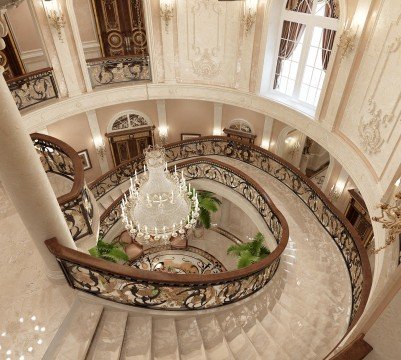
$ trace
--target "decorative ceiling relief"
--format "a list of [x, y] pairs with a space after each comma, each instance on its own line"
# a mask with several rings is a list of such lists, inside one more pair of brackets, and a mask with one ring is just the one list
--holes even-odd
[[366, 121], [363, 116], [359, 123], [358, 129], [364, 151], [370, 154], [375, 154], [381, 151], [381, 148], [385, 140], [382, 138], [381, 127], [386, 127], [393, 119], [395, 115], [391, 114], [383, 115], [381, 109], [377, 109], [377, 104], [373, 99], [369, 99], [369, 111], [368, 109], [369, 116]]

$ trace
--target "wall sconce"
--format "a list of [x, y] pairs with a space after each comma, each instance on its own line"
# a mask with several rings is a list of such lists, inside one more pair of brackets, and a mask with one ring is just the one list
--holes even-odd
[[288, 146], [291, 159], [293, 159], [298, 151], [300, 147], [300, 143], [299, 142], [296, 138], [290, 137], [286, 139], [285, 142], [287, 145]]
[[168, 136], [168, 126], [159, 126], [158, 129], [159, 136], [161, 143], [162, 141], [163, 147], [166, 144]]
[[338, 44], [338, 48], [339, 46], [341, 60], [345, 58], [349, 52], [350, 53], [354, 48], [355, 44], [356, 33], [353, 33], [348, 25], [348, 21], [347, 20], [344, 30], [340, 36], [340, 38]]
[[173, 17], [174, 15], [174, 11], [173, 0], [160, 0], [160, 16], [163, 21], [164, 21], [165, 25], [165, 30], [167, 34], [170, 21]]
[[261, 147], [265, 149], [269, 149], [269, 144], [270, 146], [269, 140], [265, 139], [263, 139], [261, 143]]
[[96, 151], [99, 157], [103, 160], [106, 154], [106, 146], [103, 141], [103, 138], [99, 136], [98, 136], [93, 139]]
[[244, 13], [242, 17], [242, 21], [244, 28], [245, 35], [247, 36], [256, 20], [257, 12], [257, 8], [258, 0], [245, 0], [244, 5]]
[[216, 136], [221, 136], [222, 132], [221, 128], [217, 128], [217, 127], [213, 129], [213, 135]]
[[398, 236], [401, 232], [401, 206], [397, 204], [401, 201], [401, 191], [395, 194], [394, 201], [396, 205], [391, 205], [388, 203], [382, 203], [378, 205], [381, 211], [381, 216], [377, 217], [372, 217], [372, 220], [382, 224], [382, 227], [388, 231], [386, 240], [385, 245], [380, 247], [376, 249], [371, 250], [371, 253], [376, 254], [390, 245], [398, 239]]
[[60, 41], [63, 41], [62, 36], [61, 29], [65, 27], [66, 22], [63, 14], [57, 0], [44, 0], [44, 5], [47, 16], [50, 26], [51, 26], [57, 31], [58, 35]]
[[341, 191], [337, 188], [337, 185], [333, 185], [331, 188], [329, 193], [328, 196], [331, 202], [335, 202], [339, 199], [341, 195]]

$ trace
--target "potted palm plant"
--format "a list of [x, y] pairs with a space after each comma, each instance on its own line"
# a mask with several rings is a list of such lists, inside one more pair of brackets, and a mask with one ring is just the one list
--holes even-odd
[[199, 203], [199, 216], [197, 224], [194, 230], [194, 236], [198, 238], [203, 236], [204, 229], [209, 229], [211, 226], [211, 213], [217, 212], [220, 205], [221, 205], [221, 201], [215, 195], [215, 194], [209, 191], [202, 191], [197, 192]]
[[99, 239], [95, 247], [88, 250], [91, 256], [103, 259], [111, 262], [118, 263], [126, 263], [129, 259], [122, 245], [118, 243], [108, 243], [100, 239]]
[[227, 254], [237, 256], [238, 258], [237, 268], [243, 268], [248, 266], [259, 261], [269, 255], [270, 253], [269, 249], [264, 245], [265, 238], [262, 233], [258, 232], [254, 237], [252, 241], [245, 243], [230, 246], [227, 250]]

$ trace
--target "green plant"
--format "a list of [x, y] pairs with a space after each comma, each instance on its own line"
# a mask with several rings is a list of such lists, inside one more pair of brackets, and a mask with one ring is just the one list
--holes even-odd
[[207, 191], [197, 191], [200, 209], [199, 214], [199, 222], [208, 230], [211, 226], [211, 212], [216, 212], [221, 204], [221, 201], [216, 197], [215, 197], [214, 193]]
[[111, 262], [118, 263], [126, 263], [129, 259], [127, 255], [124, 251], [124, 249], [122, 245], [118, 243], [113, 244], [105, 242], [101, 239], [99, 239], [95, 247], [89, 249], [90, 255], [94, 257], [103, 259]]
[[269, 249], [264, 245], [265, 238], [262, 233], [258, 232], [254, 237], [252, 241], [238, 245], [234, 245], [230, 246], [227, 250], [227, 254], [237, 256], [238, 260], [237, 267], [239, 268], [243, 268], [248, 266], [259, 261], [269, 255], [270, 253]]

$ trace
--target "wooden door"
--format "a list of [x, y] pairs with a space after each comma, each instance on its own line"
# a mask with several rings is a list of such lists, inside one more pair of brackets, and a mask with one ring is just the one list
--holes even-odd
[[115, 150], [116, 158], [116, 165], [118, 165], [123, 162], [128, 160], [132, 157], [130, 151], [129, 140], [121, 140], [123, 141], [118, 141], [115, 143], [115, 147], [116, 151]]
[[151, 144], [152, 144], [151, 138], [149, 137], [143, 137], [141, 138], [137, 138], [136, 141], [136, 145], [138, 154], [143, 154], [144, 150]]
[[101, 43], [102, 52], [104, 57], [117, 56], [148, 55], [146, 35], [143, 11], [142, 0], [92, 0], [93, 7], [98, 30], [99, 40]]

